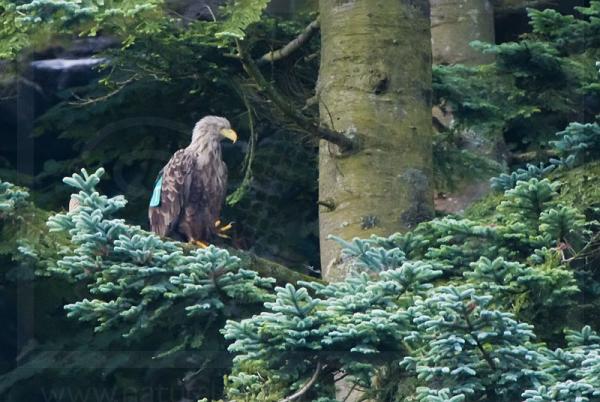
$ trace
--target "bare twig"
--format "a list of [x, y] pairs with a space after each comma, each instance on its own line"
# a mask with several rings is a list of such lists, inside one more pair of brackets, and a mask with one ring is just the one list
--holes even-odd
[[585, 258], [598, 252], [600, 248], [591, 248], [594, 246], [600, 245], [600, 233], [596, 233], [586, 244], [581, 250], [577, 252], [571, 257], [567, 259], [563, 258], [563, 262], [569, 263], [573, 261]]
[[319, 29], [321, 24], [317, 18], [309, 24], [298, 36], [283, 47], [265, 54], [256, 61], [258, 65], [276, 62], [285, 58], [292, 54], [310, 40]]
[[335, 124], [331, 113], [329, 108], [325, 102], [321, 100], [320, 96], [317, 95], [318, 101], [321, 105], [322, 104], [326, 111], [328, 115], [332, 129], [335, 130]]
[[217, 19], [212, 9], [209, 5], [205, 5], [205, 6], [208, 10], [213, 20], [213, 22], [217, 22]]
[[77, 99], [77, 102], [70, 102], [70, 104], [78, 106], [86, 106], [95, 103], [99, 102], [104, 101], [116, 95], [137, 78], [137, 74], [135, 74], [126, 80], [118, 83], [118, 88], [102, 96], [97, 97], [93, 98], [82, 98], [75, 94], [72, 95]]
[[309, 380], [296, 392], [280, 401], [281, 402], [290, 402], [295, 400], [299, 398], [309, 391], [312, 387], [318, 378], [322, 370], [322, 366], [320, 362], [318, 362], [315, 370], [313, 374]]
[[346, 402], [353, 394], [354, 396], [354, 390], [356, 389], [357, 385], [358, 384], [354, 383], [347, 394], [342, 401], [342, 402]]
[[302, 108], [303, 111], [308, 110], [309, 108], [318, 104], [318, 99], [316, 95], [307, 99], [304, 106]]
[[349, 376], [349, 373], [347, 372], [342, 372], [342, 373], [339, 377], [335, 377], [334, 375], [334, 382], [336, 382], [336, 383]]

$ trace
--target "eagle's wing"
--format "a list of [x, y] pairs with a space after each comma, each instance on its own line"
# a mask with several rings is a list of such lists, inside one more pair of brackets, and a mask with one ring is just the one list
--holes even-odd
[[190, 165], [194, 162], [186, 154], [183, 149], [176, 152], [164, 168], [162, 172], [162, 183], [160, 195], [160, 201], [158, 207], [149, 207], [149, 220], [152, 231], [162, 236], [167, 236], [175, 229], [179, 220], [181, 211], [189, 192], [189, 174], [194, 166]]

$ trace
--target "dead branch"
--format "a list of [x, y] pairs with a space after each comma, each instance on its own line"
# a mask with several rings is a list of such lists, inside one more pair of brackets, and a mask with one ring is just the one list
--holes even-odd
[[238, 41], [237, 45], [238, 55], [244, 69], [248, 75], [256, 84], [261, 91], [265, 94], [275, 107], [298, 126], [317, 138], [322, 139], [337, 145], [343, 151], [348, 152], [356, 148], [356, 142], [351, 138], [341, 133], [320, 126], [311, 119], [303, 114], [286, 100], [263, 75], [255, 61], [249, 56]]
[[318, 19], [316, 19], [309, 24], [297, 37], [281, 48], [270, 52], [266, 53], [255, 62], [260, 65], [271, 63], [284, 59], [296, 51], [309, 41], [320, 28], [320, 23]]
[[137, 73], [132, 76], [124, 81], [117, 83], [118, 87], [114, 90], [102, 96], [91, 98], [82, 98], [75, 94], [72, 95], [78, 100], [75, 102], [69, 102], [69, 104], [82, 107], [99, 102], [105, 101], [121, 92], [121, 91], [131, 83], [137, 79]]

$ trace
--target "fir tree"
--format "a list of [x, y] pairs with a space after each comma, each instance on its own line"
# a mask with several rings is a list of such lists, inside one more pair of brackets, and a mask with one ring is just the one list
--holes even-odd
[[74, 211], [58, 214], [48, 220], [50, 231], [68, 232], [73, 246], [48, 271], [76, 282], [86, 283], [91, 297], [65, 306], [69, 317], [93, 322], [97, 331], [118, 330], [126, 337], [138, 337], [161, 328], [182, 327], [178, 342], [171, 351], [187, 347], [200, 348], [204, 338], [203, 326], [220, 317], [232, 315], [244, 303], [254, 303], [267, 299], [266, 291], [274, 280], [259, 277], [257, 273], [240, 267], [239, 258], [232, 256], [226, 251], [213, 247], [186, 251], [181, 243], [164, 240], [135, 226], [131, 226], [113, 216], [126, 204], [122, 195], [110, 198], [97, 192], [96, 186], [105, 170], [101, 169], [90, 175], [85, 171], [64, 179], [65, 183], [80, 191], [74, 196], [80, 203]]
[[[503, 199], [496, 208], [494, 224], [445, 217], [422, 224], [411, 233], [347, 241], [335, 238], [344, 246], [342, 257], [350, 273], [345, 281], [331, 284], [302, 284], [316, 292], [314, 297], [301, 288], [278, 288], [277, 303], [264, 305], [269, 311], [240, 322], [228, 321], [224, 329], [225, 337], [234, 341], [229, 350], [238, 354], [228, 394], [233, 397], [253, 388], [246, 400], [259, 400], [265, 389], [284, 389], [289, 393], [300, 390], [315, 397], [328, 395], [322, 379], [323, 374], [350, 375], [356, 386], [375, 398], [388, 392], [373, 379], [386, 367], [398, 366], [407, 375], [415, 375], [417, 384], [412, 393], [402, 390], [404, 396], [425, 401], [528, 400], [594, 400], [599, 373], [595, 358], [599, 346], [597, 336], [587, 327], [580, 333], [568, 331], [566, 349], [551, 350], [537, 341], [532, 322], [544, 327], [547, 336], [563, 329], [561, 323], [548, 324], [549, 317], [569, 305], [575, 306], [573, 297], [590, 287], [585, 275], [569, 264], [569, 255], [575, 255], [593, 242], [595, 226], [578, 209], [557, 202], [560, 183], [544, 177], [552, 170], [541, 165], [539, 169], [523, 170], [507, 177]], [[293, 363], [295, 370], [284, 369], [285, 377], [277, 373], [277, 368]], [[589, 358], [578, 353], [584, 344]], [[297, 352], [302, 356], [301, 363], [291, 357]], [[307, 383], [313, 387], [311, 391], [305, 390]], [[524, 179], [510, 182], [516, 176]]]

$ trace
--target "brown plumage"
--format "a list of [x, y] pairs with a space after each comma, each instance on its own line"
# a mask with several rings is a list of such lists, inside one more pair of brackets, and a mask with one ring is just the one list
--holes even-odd
[[237, 137], [228, 120], [222, 117], [208, 116], [197, 122], [194, 128], [190, 145], [177, 151], [162, 170], [162, 186], [154, 191], [160, 191], [160, 201], [158, 206], [150, 206], [149, 213], [151, 230], [161, 236], [166, 236], [185, 241], [210, 241], [216, 233], [215, 223], [219, 218], [226, 191], [227, 181], [227, 167], [222, 160], [220, 139], [228, 138], [235, 142]]

